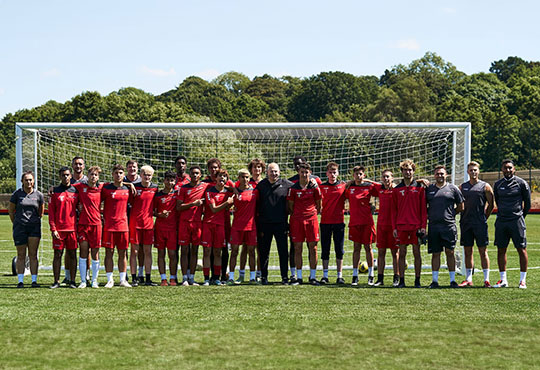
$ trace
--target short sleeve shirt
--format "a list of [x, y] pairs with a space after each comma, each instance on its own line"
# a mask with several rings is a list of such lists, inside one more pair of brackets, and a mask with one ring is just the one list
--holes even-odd
[[29, 224], [39, 224], [41, 220], [39, 211], [44, 203], [44, 197], [42, 193], [36, 190], [29, 194], [27, 194], [21, 187], [11, 195], [10, 202], [16, 205], [14, 224], [26, 225]]
[[438, 187], [434, 184], [430, 184], [426, 190], [426, 200], [428, 207], [428, 219], [430, 224], [455, 224], [455, 205], [463, 202], [464, 200], [463, 196], [458, 188], [452, 184], [447, 184], [441, 188]]

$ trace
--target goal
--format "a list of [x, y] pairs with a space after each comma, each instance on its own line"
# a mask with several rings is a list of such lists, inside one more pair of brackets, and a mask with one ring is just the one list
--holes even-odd
[[[125, 164], [129, 159], [135, 159], [140, 165], [151, 165], [156, 171], [154, 182], [161, 182], [164, 171], [174, 169], [174, 159], [179, 153], [187, 157], [189, 166], [198, 165], [205, 170], [207, 159], [214, 157], [219, 158], [234, 180], [238, 170], [246, 167], [250, 160], [255, 158], [278, 163], [283, 177], [295, 175], [292, 160], [297, 155], [304, 155], [313, 168], [313, 173], [324, 179], [326, 164], [330, 161], [338, 162], [342, 179], [352, 178], [350, 172], [355, 165], [365, 165], [367, 178], [378, 179], [382, 169], [390, 169], [399, 177], [399, 162], [406, 158], [412, 159], [417, 165], [416, 176], [431, 178], [434, 166], [441, 164], [447, 166], [450, 182], [458, 184], [467, 180], [466, 166], [470, 158], [470, 123], [444, 123], [176, 123], [16, 123], [16, 158], [18, 183], [23, 171], [32, 170], [36, 175], [37, 188], [45, 194], [48, 188], [59, 183], [57, 172], [61, 166], [70, 166], [72, 157], [79, 156], [84, 158], [87, 166], [98, 165], [103, 169], [102, 180], [111, 181], [110, 170], [115, 163]], [[44, 237], [41, 250], [47, 250], [50, 245], [50, 237], [44, 222]], [[278, 270], [277, 252], [272, 248], [271, 265]]]

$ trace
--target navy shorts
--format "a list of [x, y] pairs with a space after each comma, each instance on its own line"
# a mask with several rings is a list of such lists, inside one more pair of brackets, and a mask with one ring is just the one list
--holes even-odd
[[36, 237], [41, 238], [41, 223], [33, 223], [24, 225], [17, 223], [13, 225], [13, 239], [16, 246], [24, 245], [28, 245], [28, 237]]
[[474, 246], [475, 240], [478, 247], [487, 247], [489, 244], [488, 227], [486, 222], [485, 224], [468, 226], [461, 226], [461, 230], [460, 245], [468, 247]]
[[339, 260], [343, 259], [344, 253], [344, 247], [345, 225], [343, 222], [338, 224], [320, 224], [320, 238], [322, 250], [321, 257], [324, 260], [329, 260], [330, 256], [330, 250], [332, 238], [334, 241], [334, 246], [336, 257]]
[[454, 250], [457, 240], [457, 229], [455, 225], [430, 225], [428, 228], [428, 253], [439, 253], [443, 252], [444, 248], [450, 249]]
[[500, 221], [498, 218], [495, 223], [495, 245], [499, 248], [507, 248], [509, 243], [510, 239], [512, 240], [515, 248], [526, 248], [526, 228], [524, 219], [525, 218], [521, 217], [517, 219], [510, 221]]

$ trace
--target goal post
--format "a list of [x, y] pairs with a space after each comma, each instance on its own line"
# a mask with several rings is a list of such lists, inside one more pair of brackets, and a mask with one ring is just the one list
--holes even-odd
[[[80, 123], [65, 123], [17, 123], [15, 127], [16, 133], [16, 145], [17, 185], [24, 171], [31, 170], [36, 174], [37, 188], [45, 194], [48, 188], [58, 183], [57, 170], [63, 166], [70, 166], [72, 157], [79, 156], [84, 158], [87, 166], [99, 165], [103, 170], [102, 181], [111, 181], [110, 168], [116, 163], [125, 164], [127, 160], [134, 159], [141, 165], [151, 165], [156, 171], [155, 182], [161, 182], [164, 171], [174, 169], [174, 158], [181, 154], [188, 158], [188, 166], [199, 165], [206, 172], [206, 161], [213, 157], [219, 158], [234, 180], [239, 169], [247, 167], [250, 160], [256, 158], [279, 164], [283, 178], [295, 175], [292, 162], [293, 156], [304, 155], [312, 166], [314, 174], [324, 179], [326, 164], [331, 161], [338, 162], [342, 179], [352, 178], [350, 172], [355, 165], [364, 164], [367, 178], [378, 180], [382, 169], [390, 169], [399, 177], [399, 162], [406, 158], [412, 159], [417, 165], [416, 176], [432, 178], [433, 167], [440, 164], [447, 166], [450, 181], [457, 185], [467, 180], [466, 166], [470, 159], [471, 124], [466, 122], [354, 123]], [[277, 257], [273, 255], [271, 264], [278, 266]]]

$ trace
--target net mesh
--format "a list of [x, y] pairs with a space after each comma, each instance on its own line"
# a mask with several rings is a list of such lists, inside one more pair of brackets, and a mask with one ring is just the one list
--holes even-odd
[[[174, 158], [181, 153], [188, 158], [188, 166], [197, 165], [204, 169], [209, 158], [218, 157], [234, 180], [239, 169], [246, 168], [251, 159], [258, 158], [268, 163], [275, 162], [280, 166], [282, 177], [289, 177], [295, 174], [292, 162], [293, 157], [303, 154], [311, 165], [314, 174], [325, 180], [325, 169], [328, 162], [333, 161], [339, 164], [342, 179], [350, 179], [353, 166], [361, 164], [365, 167], [367, 177], [375, 180], [379, 178], [381, 170], [390, 168], [399, 179], [399, 163], [406, 158], [412, 159], [417, 165], [416, 176], [430, 178], [434, 167], [441, 164], [447, 166], [449, 178], [460, 184], [464, 178], [465, 158], [465, 130], [458, 128], [446, 128], [434, 126], [430, 128], [371, 128], [367, 125], [361, 128], [245, 128], [226, 129], [220, 128], [161, 128], [157, 129], [141, 128], [125, 128], [120, 125], [116, 128], [23, 129], [22, 141], [23, 171], [35, 170], [39, 190], [46, 194], [49, 187], [59, 184], [57, 170], [63, 166], [70, 166], [72, 157], [79, 156], [84, 157], [87, 168], [96, 164], [104, 170], [101, 181], [111, 181], [110, 169], [115, 163], [125, 164], [130, 158], [135, 160], [141, 165], [150, 165], [157, 171], [153, 182], [161, 182], [164, 171], [174, 170]], [[273, 247], [270, 264], [275, 268], [279, 265], [276, 251]], [[51, 241], [45, 239], [44, 250]]]

